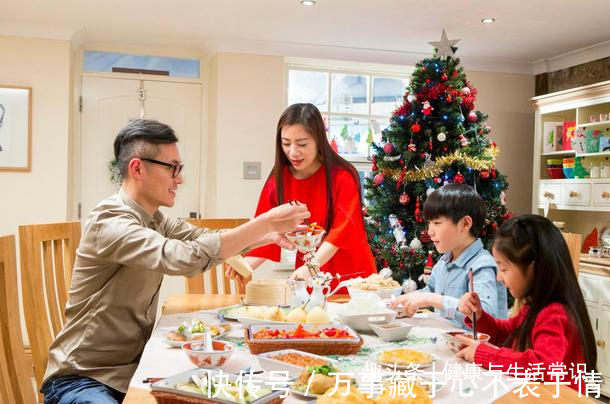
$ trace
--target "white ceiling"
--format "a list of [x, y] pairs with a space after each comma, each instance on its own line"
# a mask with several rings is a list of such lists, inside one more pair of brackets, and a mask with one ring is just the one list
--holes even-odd
[[[358, 0], [317, 0], [315, 7], [302, 7], [298, 0], [92, 0], [0, 0], [0, 34], [76, 39], [81, 43], [96, 43], [261, 53], [278, 53], [290, 56], [349, 58], [369, 62], [410, 63], [432, 53], [428, 42], [440, 39], [441, 28], [445, 28], [450, 39], [460, 38], [458, 55], [464, 63], [508, 66], [532, 70], [535, 65], [581, 49], [610, 45], [610, 0]], [[484, 17], [496, 18], [495, 24], [484, 25], [480, 21]]]

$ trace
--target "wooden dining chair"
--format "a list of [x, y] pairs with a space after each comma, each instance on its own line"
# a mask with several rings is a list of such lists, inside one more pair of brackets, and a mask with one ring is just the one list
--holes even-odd
[[[561, 232], [566, 242], [571, 258], [576, 276], [578, 276], [579, 271], [580, 261], [581, 241], [582, 237], [581, 234], [573, 233]], [[513, 308], [511, 310], [511, 315], [516, 315], [519, 311], [523, 303], [520, 299], [515, 299]]]
[[30, 377], [32, 370], [27, 368], [27, 362], [23, 343], [17, 289], [18, 291], [16, 257], [16, 248], [14, 235], [0, 236], [0, 327], [1, 331], [0, 336], [0, 399], [1, 403], [31, 404], [36, 402], [33, 388]]
[[578, 277], [580, 262], [581, 242], [582, 238], [581, 234], [573, 233], [561, 232], [567, 244], [576, 274]]
[[[186, 279], [186, 290], [187, 294], [231, 294], [231, 284], [235, 284], [235, 290], [240, 294], [245, 293], [243, 285], [239, 282], [233, 280], [229, 281], [225, 276], [225, 272], [227, 265], [223, 264], [203, 273]], [[224, 229], [233, 228], [249, 221], [247, 218], [205, 218], [203, 219], [189, 219], [188, 222], [196, 226], [211, 229]], [[206, 289], [206, 278], [208, 278], [207, 284], [208, 286]]]
[[23, 303], [27, 329], [31, 347], [35, 379], [40, 389], [47, 363], [49, 346], [62, 328], [65, 322], [65, 311], [74, 263], [81, 233], [80, 222], [65, 222], [61, 223], [26, 225], [19, 226], [19, 236], [23, 298]]

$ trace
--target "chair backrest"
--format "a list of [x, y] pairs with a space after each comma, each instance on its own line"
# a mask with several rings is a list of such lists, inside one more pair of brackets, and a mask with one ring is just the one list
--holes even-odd
[[49, 346], [62, 328], [65, 322], [65, 310], [76, 254], [76, 250], [79, 244], [81, 235], [80, 222], [64, 222], [64, 223], [25, 225], [19, 226], [19, 236], [24, 314], [31, 347], [36, 383], [40, 389], [47, 363]]
[[581, 234], [573, 233], [562, 232], [562, 234], [567, 243], [570, 254], [576, 274], [577, 276], [579, 272], [580, 259], [581, 245], [581, 241], [582, 237]]
[[[203, 294], [207, 293], [216, 294], [231, 294], [231, 283], [235, 284], [236, 291], [241, 294], [245, 293], [243, 285], [239, 282], [231, 281], [224, 276], [226, 264], [222, 264], [203, 273], [186, 279], [186, 292], [189, 294]], [[250, 220], [246, 218], [205, 218], [203, 219], [189, 219], [188, 222], [196, 226], [211, 229], [223, 229], [234, 228]], [[206, 273], [209, 278], [209, 291], [205, 290], [205, 283]]]
[[35, 402], [35, 397], [30, 378], [31, 369], [28, 370], [21, 330], [21, 324], [17, 292], [18, 288], [17, 277], [15, 236], [10, 235], [0, 237], [0, 327], [1, 331], [0, 336], [0, 400], [4, 403], [30, 404]]

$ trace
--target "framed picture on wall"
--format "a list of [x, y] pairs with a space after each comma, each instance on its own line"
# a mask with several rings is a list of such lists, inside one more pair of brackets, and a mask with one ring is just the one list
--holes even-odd
[[0, 171], [30, 171], [31, 167], [31, 121], [32, 91], [31, 87], [25, 87], [5, 85], [0, 85]]

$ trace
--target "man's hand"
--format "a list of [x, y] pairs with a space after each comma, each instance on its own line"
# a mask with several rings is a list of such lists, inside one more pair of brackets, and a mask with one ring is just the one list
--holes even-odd
[[305, 204], [293, 205], [285, 203], [270, 210], [258, 217], [263, 219], [268, 224], [268, 233], [283, 233], [294, 230], [303, 220], [309, 218], [311, 215]]
[[229, 279], [233, 279], [237, 282], [239, 282], [243, 285], [244, 285], [250, 281], [252, 277], [250, 276], [246, 278], [241, 275], [231, 267], [232, 266], [227, 265], [225, 273], [225, 277]]

